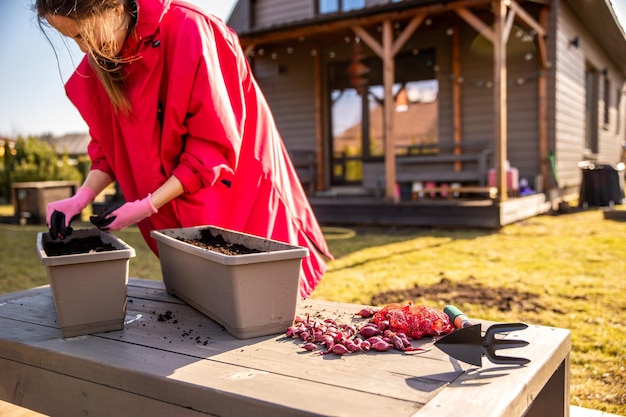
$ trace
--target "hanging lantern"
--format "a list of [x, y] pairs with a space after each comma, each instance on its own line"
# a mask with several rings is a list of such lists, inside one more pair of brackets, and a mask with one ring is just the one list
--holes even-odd
[[365, 57], [361, 50], [361, 44], [359, 40], [355, 40], [353, 47], [352, 62], [348, 68], [347, 71], [350, 78], [350, 82], [353, 88], [355, 88], [360, 95], [364, 93], [369, 82], [367, 75], [370, 73], [370, 68], [362, 62]]

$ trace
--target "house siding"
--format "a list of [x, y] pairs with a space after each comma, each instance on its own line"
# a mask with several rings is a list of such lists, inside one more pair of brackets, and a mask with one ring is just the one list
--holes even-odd
[[[538, 56], [534, 46], [516, 44], [508, 60], [507, 85], [507, 104], [508, 108], [507, 131], [507, 159], [513, 167], [517, 168], [521, 177], [527, 178], [532, 184], [539, 170], [538, 113], [537, 103], [538, 97]], [[463, 44], [461, 69], [462, 77], [462, 119], [463, 139], [464, 143], [489, 143], [493, 149], [495, 135], [494, 128], [493, 50], [492, 45], [471, 28], [465, 27], [462, 33]], [[527, 32], [516, 33], [520, 28], [514, 28], [510, 36], [517, 38]]]
[[231, 27], [236, 29], [237, 31], [242, 32], [248, 31], [252, 29], [252, 24], [251, 19], [252, 15], [251, 6], [250, 0], [238, 0], [235, 5], [226, 23]]
[[274, 25], [301, 20], [314, 17], [313, 0], [293, 0], [289, 1], [279, 0], [257, 0], [253, 2], [254, 12], [254, 28], [260, 28], [269, 27]]
[[254, 70], [256, 78], [272, 110], [279, 131], [288, 149], [297, 149], [316, 150], [315, 103], [313, 61], [309, 50], [299, 49], [289, 55], [283, 54], [275, 59], [266, 56], [255, 58], [254, 63]]
[[[578, 163], [583, 160], [590, 159], [600, 163], [613, 164], [619, 162], [621, 156], [620, 147], [624, 135], [623, 119], [617, 119], [623, 110], [617, 107], [617, 91], [623, 88], [624, 79], [617, 74], [617, 70], [612, 66], [609, 58], [591, 35], [566, 4], [562, 4], [558, 11], [556, 36], [557, 44], [555, 99], [556, 113], [555, 128], [558, 178], [562, 187], [571, 187], [580, 185], [581, 173]], [[589, 154], [584, 145], [586, 124], [585, 113], [586, 100], [585, 83], [586, 70], [588, 66], [599, 71], [607, 67], [610, 81], [609, 104], [609, 123], [604, 126], [604, 83], [601, 75], [598, 80], [598, 154]], [[579, 47], [575, 48], [568, 43], [575, 36], [579, 37]]]
[[[548, 33], [546, 37], [549, 52], [547, 69], [548, 151], [556, 154], [559, 185], [575, 192], [581, 181], [580, 161], [586, 159], [613, 164], [619, 162], [626, 133], [626, 110], [622, 99], [624, 80], [620, 65], [613, 61], [606, 45], [601, 45], [568, 4], [569, 0], [554, 1], [550, 8]], [[493, 45], [481, 37], [469, 24], [456, 20], [449, 26], [443, 23], [433, 27], [422, 24], [408, 42], [404, 50], [434, 48], [436, 52], [436, 76], [439, 82], [438, 111], [440, 144], [452, 145], [454, 120], [452, 90], [455, 82], [462, 83], [461, 121], [462, 139], [465, 144], [494, 144]], [[325, 70], [330, 62], [351, 60], [351, 44], [342, 42], [342, 34], [334, 44], [330, 37], [316, 46], [308, 41], [306, 46], [293, 40], [293, 51], [286, 53], [287, 44], [261, 45], [265, 50], [262, 56], [257, 53], [253, 58], [255, 74], [273, 112], [278, 127], [288, 149], [317, 149], [316, 137], [314, 60], [310, 53], [315, 47], [322, 64], [322, 86], [327, 84]], [[514, 44], [518, 39], [523, 23], [516, 19], [508, 44], [507, 77], [507, 159], [532, 186], [539, 179], [543, 163], [548, 167], [546, 184], [549, 190], [554, 184], [547, 155], [540, 155], [539, 136], [538, 80], [541, 75], [537, 42], [531, 42], [529, 51], [519, 51]], [[313, 18], [315, 14], [313, 1], [258, 0], [238, 2], [229, 22], [236, 22], [236, 26], [260, 29]], [[598, 153], [590, 156], [585, 149], [585, 75], [587, 67], [608, 70], [610, 95], [608, 124], [604, 124], [604, 84], [601, 76], [598, 88]], [[461, 29], [461, 80], [455, 80], [452, 74], [452, 38], [447, 31], [452, 27]], [[369, 162], [365, 163], [364, 178], [365, 186], [375, 186], [384, 170], [383, 164]], [[324, 91], [323, 130], [325, 145], [329, 144], [328, 120], [329, 114], [328, 91]], [[367, 0], [366, 7], [389, 3], [389, 0]], [[576, 35], [581, 40], [578, 48], [570, 46], [569, 42]], [[365, 53], [371, 57], [372, 52], [366, 47]]]
[[561, 187], [576, 185], [580, 182], [580, 174], [577, 164], [583, 159], [585, 135], [585, 76], [586, 66], [584, 49], [571, 47], [569, 42], [578, 32], [573, 16], [567, 7], [560, 7], [558, 15], [556, 37], [557, 41], [556, 82], [555, 88], [556, 96], [556, 142], [557, 172]]

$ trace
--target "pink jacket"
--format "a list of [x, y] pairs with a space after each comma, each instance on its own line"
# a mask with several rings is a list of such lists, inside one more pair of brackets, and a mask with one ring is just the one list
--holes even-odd
[[146, 241], [156, 254], [156, 243], [149, 235], [150, 230], [205, 225], [215, 225], [309, 248], [310, 255], [303, 259], [300, 295], [308, 298], [327, 268], [322, 254], [332, 259], [324, 237], [284, 146], [267, 103], [255, 80], [235, 34], [222, 21], [194, 6], [175, 0], [138, 0], [137, 36], [131, 36], [124, 45], [122, 55], [126, 57], [141, 57], [126, 66], [127, 93], [133, 109], [129, 115], [118, 114], [85, 57], [67, 83], [66, 92], [89, 126], [92, 139], [88, 149], [93, 169], [102, 170], [117, 180], [127, 202], [139, 199], [154, 191], [173, 174], [183, 183], [185, 193], [159, 209], [158, 213], [137, 224]]

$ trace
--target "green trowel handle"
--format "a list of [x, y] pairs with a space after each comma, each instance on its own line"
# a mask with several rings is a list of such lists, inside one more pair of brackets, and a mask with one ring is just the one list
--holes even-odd
[[450, 319], [455, 328], [461, 328], [468, 327], [472, 325], [471, 321], [468, 318], [460, 309], [453, 305], [447, 305], [444, 309], [444, 311]]

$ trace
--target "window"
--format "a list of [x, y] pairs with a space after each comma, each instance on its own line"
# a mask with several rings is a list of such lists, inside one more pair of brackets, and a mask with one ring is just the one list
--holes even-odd
[[586, 71], [585, 90], [586, 88], [586, 99], [585, 108], [586, 112], [585, 121], [586, 133], [585, 131], [584, 146], [587, 152], [598, 153], [598, 147], [599, 105], [599, 75], [598, 71], [588, 67]]
[[619, 134], [621, 127], [621, 117], [619, 116], [621, 113], [621, 109], [622, 93], [623, 95], [621, 88], [616, 89], [616, 105], [615, 105], [617, 117], [616, 118], [616, 124], [615, 131], [618, 135]]
[[611, 88], [607, 70], [603, 70], [603, 92], [604, 110], [603, 121], [605, 129], [608, 129], [610, 121], [610, 92]]
[[365, 7], [365, 0], [318, 0], [318, 13], [321, 14], [335, 13], [340, 11], [345, 12], [360, 9]]

